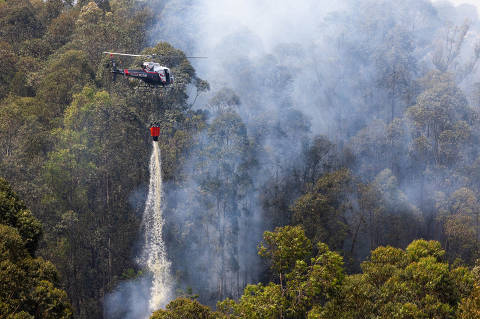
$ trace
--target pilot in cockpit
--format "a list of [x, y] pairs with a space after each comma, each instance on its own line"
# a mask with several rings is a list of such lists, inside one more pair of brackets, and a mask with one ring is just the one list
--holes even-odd
[[153, 63], [145, 63], [144, 66], [145, 71], [148, 72], [152, 72], [154, 68]]

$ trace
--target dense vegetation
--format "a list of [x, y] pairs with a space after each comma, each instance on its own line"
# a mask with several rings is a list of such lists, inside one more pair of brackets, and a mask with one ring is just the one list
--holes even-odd
[[44, 260], [40, 257], [35, 258], [35, 252], [42, 232], [40, 223], [25, 206], [12, 190], [10, 186], [4, 179], [0, 179], [0, 288], [0, 317], [12, 319], [43, 318], [72, 318], [72, 311], [65, 291], [57, 288], [59, 280], [57, 271], [52, 263]]
[[[129, 270], [136, 268], [132, 253], [141, 220], [132, 192], [141, 190], [148, 177], [147, 166], [150, 140], [147, 129], [150, 121], [161, 118], [163, 131], [172, 133], [162, 140], [166, 149], [166, 175], [172, 177], [176, 166], [181, 165], [179, 158], [189, 144], [189, 138], [202, 122], [202, 116], [186, 109], [185, 86], [196, 79], [194, 71], [186, 60], [170, 61], [179, 84], [167, 96], [160, 90], [149, 92], [134, 89], [134, 84], [120, 81], [113, 85], [101, 51], [119, 49], [134, 52], [145, 47], [146, 32], [153, 13], [133, 0], [98, 4], [79, 1], [74, 4], [57, 0], [51, 1], [9, 1], [0, 3], [1, 61], [2, 68], [0, 114], [1, 172], [44, 225], [44, 235], [37, 252], [55, 264], [61, 275], [62, 285], [68, 293], [77, 318], [101, 317], [103, 296], [120, 280], [131, 276]], [[161, 43], [149, 52], [177, 55], [177, 51], [165, 43]], [[169, 107], [158, 107], [157, 102]]]
[[[112, 0], [108, 1], [0, 0], [0, 175], [10, 183], [18, 198], [2, 179], [0, 183], [0, 286], [0, 313], [17, 318], [70, 318], [103, 318], [103, 300], [123, 281], [141, 277], [143, 272], [135, 262], [148, 177], [147, 165], [151, 145], [147, 129], [153, 120], [160, 124], [164, 180], [166, 184], [166, 240], [179, 297], [154, 314], [153, 318], [377, 318], [477, 318], [480, 310], [480, 272], [476, 263], [480, 256], [480, 177], [479, 130], [480, 85], [473, 76], [480, 54], [480, 47], [465, 46], [469, 25], [451, 26], [426, 65], [416, 60], [415, 55], [432, 43], [411, 30], [408, 18], [383, 24], [376, 20], [347, 19], [343, 27], [362, 31], [365, 38], [343, 35], [336, 48], [340, 60], [338, 83], [331, 82], [322, 107], [337, 111], [337, 120], [330, 123], [335, 134], [313, 136], [309, 119], [294, 107], [294, 101], [279, 98], [290, 92], [287, 81], [270, 80], [265, 72], [280, 80], [296, 77], [271, 61], [290, 57], [289, 63], [309, 63], [287, 45], [276, 52], [280, 57], [267, 56], [249, 72], [242, 71], [249, 64], [240, 59], [234, 70], [252, 75], [237, 88], [224, 88], [211, 93], [208, 100], [193, 105], [195, 95], [209, 91], [209, 84], [198, 77], [183, 52], [164, 42], [149, 43], [148, 35], [165, 10], [182, 9], [182, 1], [158, 1]], [[113, 83], [102, 50], [169, 55], [161, 61], [171, 67], [177, 83], [171, 88], [141, 89], [138, 82], [121, 79]], [[265, 96], [278, 97], [278, 109], [262, 109]], [[357, 98], [341, 100], [336, 83]], [[141, 60], [119, 59], [123, 65], [134, 66]], [[242, 109], [244, 104], [255, 104], [248, 117]], [[359, 69], [373, 70], [364, 79], [356, 73]], [[361, 107], [362, 119], [352, 112], [351, 105]], [[425, 29], [442, 31], [434, 22]], [[319, 85], [315, 79], [304, 86]]]
[[275, 280], [267, 284], [248, 285], [238, 301], [227, 299], [218, 303], [216, 312], [200, 304], [196, 300], [183, 297], [178, 298], [170, 303], [165, 310], [159, 310], [152, 315], [151, 319], [172, 318], [349, 318], [477, 318], [479, 313], [479, 265], [470, 270], [463, 266], [450, 266], [444, 259], [445, 252], [437, 241], [415, 240], [404, 250], [390, 246], [376, 248], [369, 259], [361, 264], [362, 274], [347, 275], [343, 266], [343, 258], [337, 253], [330, 250], [326, 244], [319, 242], [315, 249], [300, 226], [286, 226], [264, 234], [264, 240], [259, 250], [260, 255], [267, 257]]

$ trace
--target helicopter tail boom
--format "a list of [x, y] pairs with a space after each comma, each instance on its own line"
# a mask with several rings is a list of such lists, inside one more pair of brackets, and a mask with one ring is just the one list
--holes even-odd
[[122, 75], [124, 74], [123, 71], [117, 69], [116, 64], [113, 60], [112, 63], [112, 71], [111, 71], [113, 74], [113, 81], [116, 81], [116, 78], [117, 74], [122, 74]]

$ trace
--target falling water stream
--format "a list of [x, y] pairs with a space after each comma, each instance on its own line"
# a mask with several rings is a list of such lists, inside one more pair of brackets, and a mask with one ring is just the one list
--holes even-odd
[[151, 311], [157, 310], [161, 307], [164, 307], [169, 300], [171, 291], [170, 263], [167, 257], [166, 249], [162, 234], [164, 224], [163, 211], [163, 195], [162, 182], [161, 159], [161, 152], [157, 142], [153, 142], [153, 149], [149, 166], [150, 174], [149, 189], [143, 216], [143, 222], [145, 233], [145, 241], [141, 258], [140, 263], [150, 271], [152, 275], [152, 284], [150, 290], [150, 295], [149, 306]]

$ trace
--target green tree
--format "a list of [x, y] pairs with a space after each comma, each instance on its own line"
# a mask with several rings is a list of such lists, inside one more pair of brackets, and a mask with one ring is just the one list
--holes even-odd
[[297, 199], [292, 208], [294, 213], [293, 218], [294, 222], [300, 224], [305, 230], [306, 235], [315, 242], [321, 241], [326, 243], [335, 249], [339, 249], [343, 248], [343, 244], [348, 235], [349, 227], [347, 219], [347, 214], [352, 207], [352, 198], [351, 193], [354, 193], [356, 185], [350, 172], [346, 168], [335, 172], [326, 174], [317, 180], [312, 192], [309, 192]]
[[318, 309], [323, 307], [332, 300], [340, 293], [344, 278], [343, 259], [339, 254], [329, 250], [328, 246], [322, 243], [317, 244], [317, 255], [309, 260], [307, 257], [312, 255], [312, 246], [300, 226], [286, 226], [277, 229], [273, 232], [265, 232], [263, 241], [259, 247], [259, 254], [268, 259], [273, 270], [279, 273], [281, 282], [277, 284], [271, 282], [267, 285], [260, 284], [247, 286], [238, 302], [231, 299], [227, 299], [217, 304], [217, 310], [228, 318], [305, 318], [314, 306]]
[[287, 293], [289, 304], [287, 312], [290, 318], [304, 318], [306, 314], [310, 312], [315, 305], [317, 311], [330, 301], [336, 298], [339, 294], [344, 278], [343, 259], [338, 253], [330, 251], [327, 245], [319, 242], [317, 246], [318, 251], [317, 256], [311, 259], [309, 265], [301, 260], [297, 260], [295, 267], [291, 273], [287, 274]]
[[182, 297], [180, 297], [170, 302], [167, 306], [165, 310], [159, 310], [153, 313], [150, 319], [180, 319], [189, 318], [208, 319], [213, 319], [221, 317], [211, 310], [206, 306], [201, 305], [198, 301]]
[[6, 225], [17, 229], [19, 234], [20, 234], [27, 250], [32, 257], [37, 247], [42, 232], [40, 223], [26, 207], [24, 203], [19, 199], [10, 186], [3, 178], [0, 178], [0, 224]]
[[75, 22], [77, 18], [78, 14], [78, 10], [67, 10], [62, 12], [50, 22], [44, 36], [44, 40], [48, 43], [50, 48], [53, 50], [55, 50], [61, 47], [71, 41], [75, 27]]
[[473, 286], [473, 277], [470, 271], [465, 267], [450, 268], [448, 264], [441, 260], [445, 252], [437, 241], [416, 240], [409, 245], [405, 251], [391, 247], [380, 247], [372, 251], [371, 259], [362, 263], [363, 274], [350, 276], [346, 279], [342, 291], [342, 296], [333, 302], [332, 306], [326, 309], [326, 318], [346, 317], [351, 318], [379, 317], [406, 318], [450, 318], [454, 316], [457, 307], [462, 297], [469, 294]]
[[58, 289], [58, 274], [53, 264], [40, 258], [34, 258], [35, 251], [41, 232], [41, 226], [38, 220], [29, 212], [4, 179], [0, 179], [0, 316], [7, 318], [59, 318], [66, 319], [72, 317], [72, 312], [65, 291]]
[[6, 96], [8, 92], [10, 82], [13, 78], [15, 74], [15, 65], [18, 59], [11, 45], [8, 42], [2, 41], [0, 43], [0, 87], [0, 99]]
[[12, 1], [0, 2], [0, 37], [5, 40], [10, 44], [18, 49], [22, 42], [28, 39], [40, 37], [44, 31], [44, 27], [35, 14], [34, 9], [30, 1], [26, 0], [16, 0]]
[[451, 194], [449, 198], [445, 198], [443, 193], [438, 193], [437, 207], [439, 211], [437, 219], [442, 225], [445, 237], [445, 242], [448, 258], [452, 261], [456, 258], [461, 258], [469, 264], [473, 264], [479, 256], [480, 242], [479, 244], [480, 228], [480, 212], [478, 208], [478, 200], [476, 194], [471, 190], [465, 187], [462, 187]]
[[227, 299], [217, 304], [217, 309], [227, 318], [241, 318], [256, 319], [279, 318], [284, 318], [287, 311], [287, 302], [286, 298], [282, 292], [282, 288], [278, 284], [270, 283], [266, 285], [259, 284], [255, 285], [247, 285], [238, 303], [231, 299]]
[[407, 110], [407, 116], [412, 122], [414, 131], [412, 147], [412, 155], [420, 159], [426, 160], [428, 163], [436, 165], [450, 165], [460, 158], [461, 154], [462, 145], [468, 141], [470, 137], [470, 128], [468, 124], [471, 124], [474, 118], [474, 112], [468, 105], [466, 97], [456, 85], [450, 75], [436, 72], [432, 72], [422, 79], [421, 83], [426, 90], [418, 96], [416, 104]]
[[28, 56], [23, 57], [19, 58], [15, 66], [15, 74], [11, 80], [9, 84], [9, 89], [11, 94], [19, 96], [30, 97], [35, 96], [35, 89], [33, 85], [35, 74], [40, 68], [40, 64], [38, 59]]
[[86, 52], [89, 60], [92, 64], [98, 63], [103, 51], [125, 50], [133, 52], [138, 52], [140, 48], [145, 47], [146, 37], [146, 31], [152, 22], [153, 14], [148, 6], [135, 1], [118, 1], [112, 2], [111, 11], [104, 12], [95, 2], [91, 1], [82, 7], [75, 23], [72, 41], [72, 46], [77, 49]]
[[[145, 127], [132, 111], [124, 106], [116, 97], [90, 87], [86, 87], [79, 93], [74, 95], [72, 103], [66, 108], [62, 128], [55, 130], [55, 149], [49, 152], [48, 159], [44, 165], [43, 179], [47, 187], [42, 199], [43, 208], [57, 213], [49, 218], [48, 249], [43, 251], [52, 260], [56, 262], [64, 276], [65, 284], [72, 297], [73, 305], [81, 316], [99, 312], [98, 304], [102, 296], [102, 290], [111, 289], [125, 269], [134, 267], [128, 253], [140, 222], [134, 208], [127, 204], [132, 190], [138, 187], [146, 178], [144, 164], [148, 155], [148, 147], [142, 143], [146, 143]], [[130, 139], [136, 139], [135, 143], [124, 143]], [[93, 229], [86, 233], [84, 229]], [[97, 278], [91, 283], [93, 277]]]
[[474, 277], [475, 282], [473, 288], [468, 296], [463, 296], [463, 297], [458, 307], [457, 318], [462, 319], [474, 319], [480, 316], [480, 267], [477, 260], [477, 264], [472, 270]]
[[80, 92], [85, 84], [93, 84], [93, 80], [95, 76], [94, 72], [89, 63], [87, 56], [84, 52], [76, 50], [70, 50], [49, 60], [45, 69], [36, 81], [37, 85], [37, 98], [47, 104], [52, 113], [52, 117], [58, 117], [62, 116], [63, 112], [67, 105], [71, 103], [74, 94]]
[[268, 259], [270, 264], [271, 270], [278, 276], [280, 284], [283, 287], [286, 274], [292, 270], [298, 260], [306, 260], [311, 253], [312, 247], [310, 240], [306, 237], [303, 229], [299, 226], [286, 226], [284, 227], [278, 228], [273, 232], [266, 231], [263, 236], [263, 240], [259, 247], [258, 251], [259, 255]]

